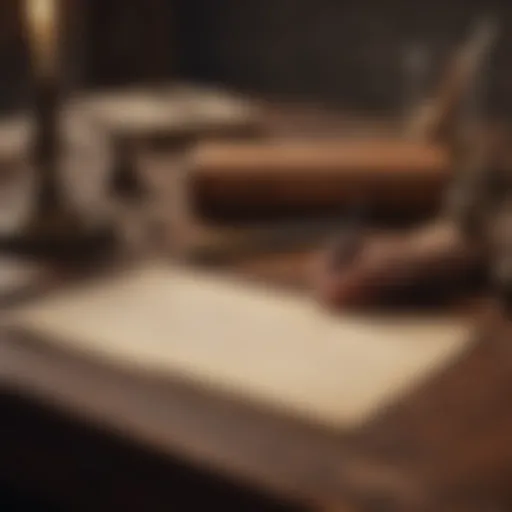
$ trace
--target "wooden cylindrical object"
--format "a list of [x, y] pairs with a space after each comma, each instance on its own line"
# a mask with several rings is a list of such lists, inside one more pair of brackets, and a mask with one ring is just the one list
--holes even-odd
[[336, 208], [362, 201], [374, 209], [412, 212], [433, 208], [441, 201], [442, 191], [450, 176], [451, 160], [449, 152], [439, 146], [396, 139], [362, 140], [344, 140], [335, 141], [299, 141], [232, 143], [206, 143], [197, 146], [190, 156], [190, 172], [191, 196], [198, 208], [230, 210], [281, 208], [285, 209]]

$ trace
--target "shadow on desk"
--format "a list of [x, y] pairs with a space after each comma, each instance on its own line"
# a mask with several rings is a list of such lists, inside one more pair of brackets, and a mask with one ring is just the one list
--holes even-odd
[[8, 485], [4, 485], [0, 482], [0, 510], [3, 512], [15, 512], [19, 511], [28, 512], [60, 512], [60, 508], [46, 503], [27, 495], [22, 491], [15, 489]]
[[[80, 425], [72, 419], [61, 416], [35, 402], [13, 394], [1, 393], [0, 398], [0, 483], [0, 511], [18, 510], [51, 512], [59, 510], [88, 511], [100, 512], [105, 511], [184, 511], [227, 510], [250, 512], [291, 512], [298, 509], [249, 490], [227, 483], [212, 473], [193, 470], [176, 462], [170, 461], [107, 433]], [[30, 489], [31, 496], [36, 495], [37, 501], [25, 498], [23, 489]]]

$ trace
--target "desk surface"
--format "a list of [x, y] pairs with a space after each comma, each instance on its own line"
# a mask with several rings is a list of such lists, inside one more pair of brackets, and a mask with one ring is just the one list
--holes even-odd
[[[29, 339], [16, 339], [5, 335], [0, 338], [0, 377], [3, 387], [40, 400], [63, 413], [72, 414], [88, 423], [103, 425], [135, 442], [150, 446], [162, 453], [212, 468], [227, 476], [286, 497], [320, 506], [350, 503], [362, 510], [371, 510], [371, 502], [383, 500], [394, 505], [391, 510], [423, 510], [424, 505], [436, 510], [452, 510], [467, 499], [502, 504], [509, 504], [508, 477], [512, 468], [511, 433], [512, 413], [507, 406], [512, 386], [512, 349], [509, 343], [510, 335], [500, 331], [499, 335], [490, 335], [451, 369], [422, 387], [410, 397], [356, 432], [341, 436], [327, 434], [296, 422], [251, 409], [240, 403], [210, 396], [177, 382], [128, 373], [41, 345]], [[255, 268], [277, 271], [262, 260], [248, 262], [244, 268]]]

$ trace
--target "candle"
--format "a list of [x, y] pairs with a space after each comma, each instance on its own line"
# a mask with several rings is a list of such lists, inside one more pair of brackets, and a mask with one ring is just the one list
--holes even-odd
[[28, 32], [28, 36], [35, 67], [37, 72], [45, 76], [50, 75], [54, 73], [57, 59], [58, 19], [58, 4], [59, 0], [26, 0], [26, 19]]

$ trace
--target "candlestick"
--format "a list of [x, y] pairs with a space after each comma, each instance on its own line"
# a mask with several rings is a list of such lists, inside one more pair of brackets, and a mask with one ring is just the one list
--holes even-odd
[[58, 68], [59, 14], [59, 0], [26, 0], [26, 10], [27, 32], [33, 61], [34, 83], [34, 138], [33, 157], [39, 180], [39, 188], [36, 200], [36, 216], [47, 216], [51, 210], [58, 212], [63, 209], [62, 198], [57, 167], [59, 152], [59, 78]]
[[39, 214], [49, 213], [52, 209], [55, 211], [64, 209], [64, 202], [63, 193], [57, 170], [60, 150], [59, 137], [59, 89], [56, 83], [49, 81], [42, 81], [35, 87], [34, 110], [34, 135], [33, 160], [39, 177], [37, 201], [37, 209]]

